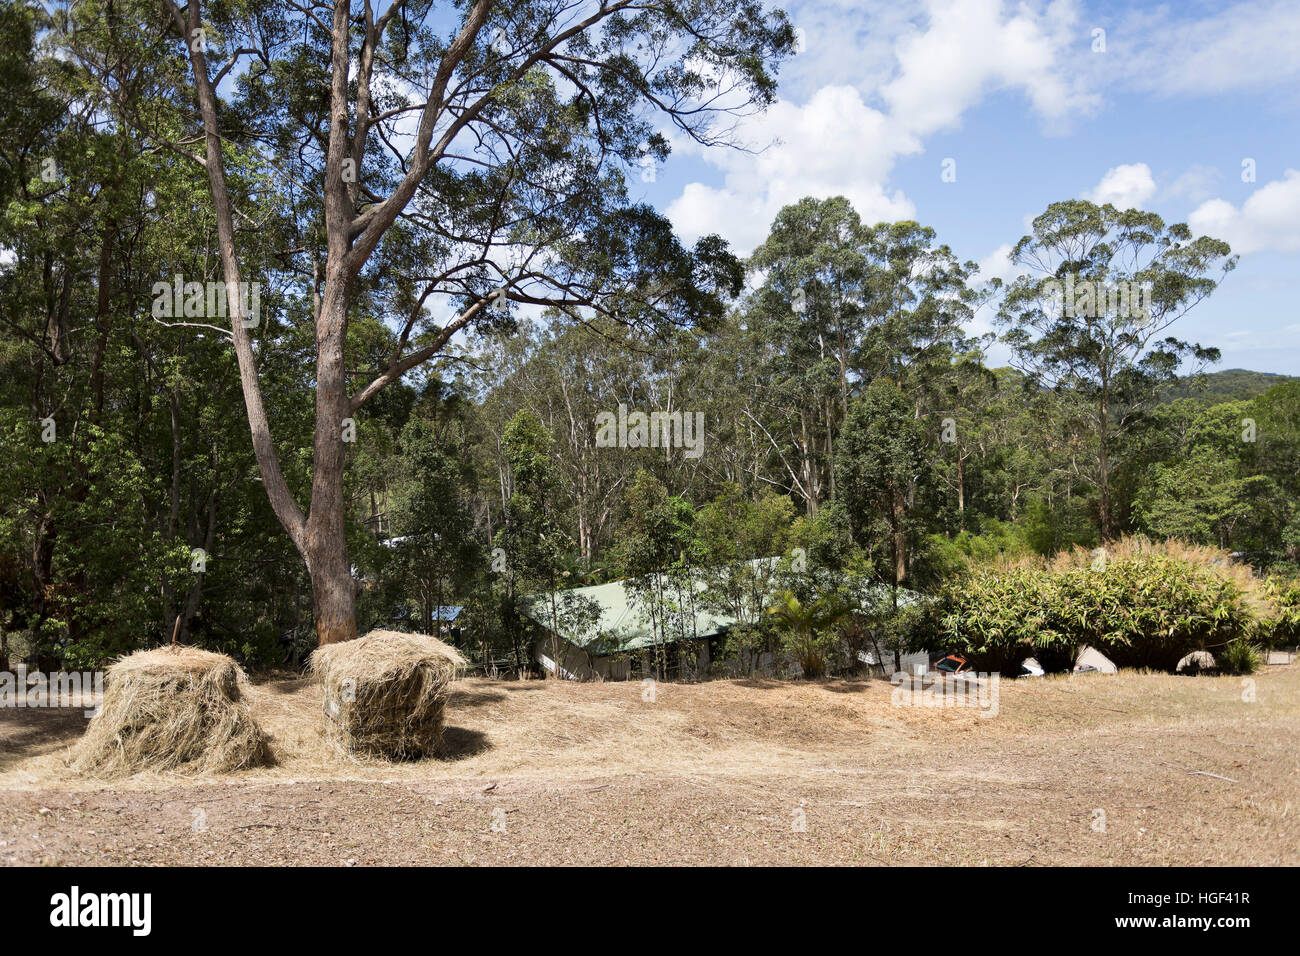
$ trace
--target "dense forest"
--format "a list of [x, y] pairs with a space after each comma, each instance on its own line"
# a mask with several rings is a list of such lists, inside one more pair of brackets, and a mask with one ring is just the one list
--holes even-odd
[[[434, 204], [402, 219], [349, 289], [340, 375], [352, 388], [383, 380], [340, 424], [347, 568], [355, 582], [357, 630], [386, 625], [447, 636], [439, 607], [464, 606], [457, 640], [474, 660], [527, 663], [519, 601], [592, 583], [711, 571], [770, 556], [799, 571], [927, 592], [973, 563], [1098, 545], [1135, 533], [1238, 551], [1260, 571], [1300, 572], [1300, 380], [1211, 371], [1218, 351], [1176, 338], [1178, 320], [1213, 292], [1235, 260], [1226, 244], [1149, 213], [1067, 199], [1045, 208], [1013, 250], [1017, 281], [986, 281], [924, 224], [863, 222], [845, 198], [807, 198], [782, 210], [761, 246], [739, 260], [716, 239], [683, 251], [651, 214], [573, 225], [558, 214], [547, 226], [576, 236], [570, 286], [595, 281], [578, 270], [604, 255], [637, 261], [620, 295], [577, 307], [515, 286], [449, 333], [417, 276], [457, 231], [480, 223], [439, 219]], [[264, 151], [303, 153], [267, 115], [322, 129], [327, 111], [288, 54], [242, 76], [224, 109], [233, 135], [224, 157], [244, 275], [259, 283], [233, 333], [211, 307], [211, 287], [227, 280], [207, 164], [195, 161], [184, 59], [157, 53], [180, 40], [106, 19], [74, 29], [25, 4], [1, 3], [0, 125], [0, 444], [0, 655], [77, 667], [176, 638], [261, 666], [296, 665], [317, 642], [310, 553], [259, 467], [240, 362], [255, 356], [279, 479], [292, 499], [310, 501], [320, 466], [321, 368], [309, 358], [320, 345], [327, 207], [314, 190], [307, 158], [276, 181], [263, 176]], [[734, 574], [713, 595], [753, 627], [736, 629], [734, 655], [771, 635]], [[489, 173], [448, 178], [441, 189], [470, 209], [502, 184]], [[816, 615], [812, 592], [792, 595], [794, 614]], [[392, 358], [416, 345], [432, 350], [407, 368]], [[994, 342], [1011, 364], [992, 368]]]

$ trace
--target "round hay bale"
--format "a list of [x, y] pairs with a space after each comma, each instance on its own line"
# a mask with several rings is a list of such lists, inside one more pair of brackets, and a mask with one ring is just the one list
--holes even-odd
[[348, 751], [388, 759], [413, 759], [435, 754], [440, 743], [449, 686], [466, 660], [452, 647], [428, 635], [375, 630], [360, 638], [319, 648], [311, 657], [309, 668], [322, 685], [327, 734]]
[[116, 661], [106, 672], [102, 706], [71, 754], [71, 769], [103, 776], [119, 776], [147, 770], [161, 771], [182, 769], [194, 773], [225, 773], [274, 762], [268, 735], [258, 726], [241, 697], [247, 678], [236, 662], [227, 656], [180, 645], [136, 652]]

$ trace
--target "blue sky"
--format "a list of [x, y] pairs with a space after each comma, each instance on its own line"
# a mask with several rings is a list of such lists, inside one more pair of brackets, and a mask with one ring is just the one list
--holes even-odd
[[[737, 131], [745, 143], [768, 147], [757, 155], [675, 141], [674, 153], [649, 183], [633, 182], [635, 192], [667, 213], [687, 241], [717, 231], [745, 253], [761, 240], [778, 208], [805, 195], [848, 195], [866, 220], [913, 218], [934, 228], [959, 256], [981, 263], [983, 276], [1010, 274], [1003, 253], [1027, 230], [1028, 221], [1054, 200], [1083, 197], [1146, 209], [1230, 242], [1242, 261], [1216, 293], [1173, 328], [1175, 335], [1222, 349], [1222, 367], [1300, 374], [1300, 313], [1291, 292], [1300, 270], [1300, 2], [1137, 4], [955, 0], [883, 3], [811, 0], [783, 4], [801, 34], [803, 51], [782, 70], [778, 104]], [[943, 160], [955, 160], [956, 182], [942, 181]], [[1255, 182], [1243, 182], [1242, 162], [1254, 160]]]

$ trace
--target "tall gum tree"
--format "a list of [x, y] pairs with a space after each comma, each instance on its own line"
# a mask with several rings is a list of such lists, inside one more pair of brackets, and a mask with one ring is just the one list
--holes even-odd
[[[776, 67], [793, 49], [795, 35], [785, 15], [750, 0], [549, 0], [370, 3], [341, 0], [211, 3], [162, 1], [163, 22], [155, 2], [114, 7], [119, 32], [106, 35], [110, 45], [134, 27], [132, 56], [185, 54], [198, 114], [184, 133], [159, 144], [204, 168], [209, 183], [230, 327], [254, 453], [268, 500], [309, 570], [319, 644], [355, 638], [355, 588], [345, 543], [347, 434], [355, 416], [380, 390], [440, 355], [458, 331], [474, 328], [509, 328], [519, 305], [562, 309], [581, 321], [596, 315], [643, 324], [715, 322], [742, 282], [740, 266], [715, 236], [683, 249], [661, 215], [628, 199], [626, 171], [648, 168], [668, 155], [667, 131], [710, 147], [734, 142], [736, 118], [768, 106], [774, 96]], [[282, 253], [286, 276], [298, 278], [314, 329], [315, 412], [309, 502], [300, 503], [283, 474], [258, 374], [257, 328], [234, 293], [241, 282], [262, 280], [242, 267], [239, 229], [250, 227], [226, 176], [233, 151], [292, 196], [283, 230], [298, 240]], [[353, 368], [348, 348], [348, 322], [361, 312], [384, 321], [394, 333], [394, 348], [380, 368]]]
[[1032, 222], [1032, 233], [1023, 237], [1012, 250], [1011, 261], [1025, 271], [1005, 289], [997, 319], [1006, 330], [1002, 337], [1016, 352], [1016, 365], [1040, 385], [1074, 404], [1093, 441], [1089, 466], [1078, 476], [1096, 488], [1098, 525], [1104, 541], [1114, 538], [1121, 529], [1113, 498], [1113, 474], [1123, 458], [1122, 439], [1131, 434], [1162, 389], [1173, 383], [1187, 363], [1196, 371], [1219, 358], [1219, 351], [1183, 341], [1167, 334], [1174, 324], [1214, 291], [1219, 280], [1237, 265], [1228, 243], [1206, 236], [1194, 237], [1186, 224], [1169, 224], [1152, 212], [1074, 200], [1054, 203]]

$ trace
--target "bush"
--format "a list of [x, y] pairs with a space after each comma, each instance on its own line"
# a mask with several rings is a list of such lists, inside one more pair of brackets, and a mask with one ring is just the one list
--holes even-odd
[[1239, 566], [1213, 564], [1206, 556], [1180, 553], [1180, 547], [1129, 540], [1093, 553], [1078, 548], [1047, 563], [977, 569], [953, 582], [940, 597], [935, 609], [931, 643], [965, 652], [979, 668], [1014, 673], [1026, 657], [1033, 655], [1048, 672], [1070, 671], [1083, 644], [1093, 645], [1119, 666], [1175, 671], [1180, 660], [1192, 651], [1246, 637], [1267, 605], [1244, 592], [1251, 575]]
[[1050, 609], [1057, 604], [1052, 594], [1054, 583], [1050, 575], [1040, 568], [1021, 567], [1002, 570], [978, 569], [957, 579], [942, 595], [932, 609], [938, 646], [931, 649], [949, 649], [961, 651], [977, 669], [1005, 673], [1017, 673], [1023, 660], [1032, 655], [1036, 640], [1050, 647], [1059, 636], [1049, 618]]
[[968, 568], [991, 564], [999, 561], [1020, 559], [1034, 553], [1017, 525], [986, 518], [980, 525], [978, 531], [963, 530], [954, 535], [930, 534], [926, 538], [920, 563], [925, 567], [917, 569], [926, 580], [943, 580]]
[[1099, 569], [1071, 569], [1065, 573], [1071, 581], [1069, 609], [1081, 642], [1094, 645], [1120, 667], [1138, 667], [1175, 672], [1179, 661], [1192, 651], [1244, 635], [1249, 619], [1237, 585], [1210, 570], [1162, 554], [1155, 553], [1108, 560]]
[[1238, 637], [1215, 651], [1215, 659], [1219, 669], [1223, 673], [1243, 675], [1255, 673], [1261, 665], [1260, 655], [1256, 647], [1244, 638]]
[[1270, 577], [1264, 583], [1262, 589], [1265, 598], [1271, 606], [1268, 612], [1258, 620], [1253, 635], [1264, 647], [1277, 647], [1300, 643], [1300, 579], [1286, 579], [1278, 577]]

